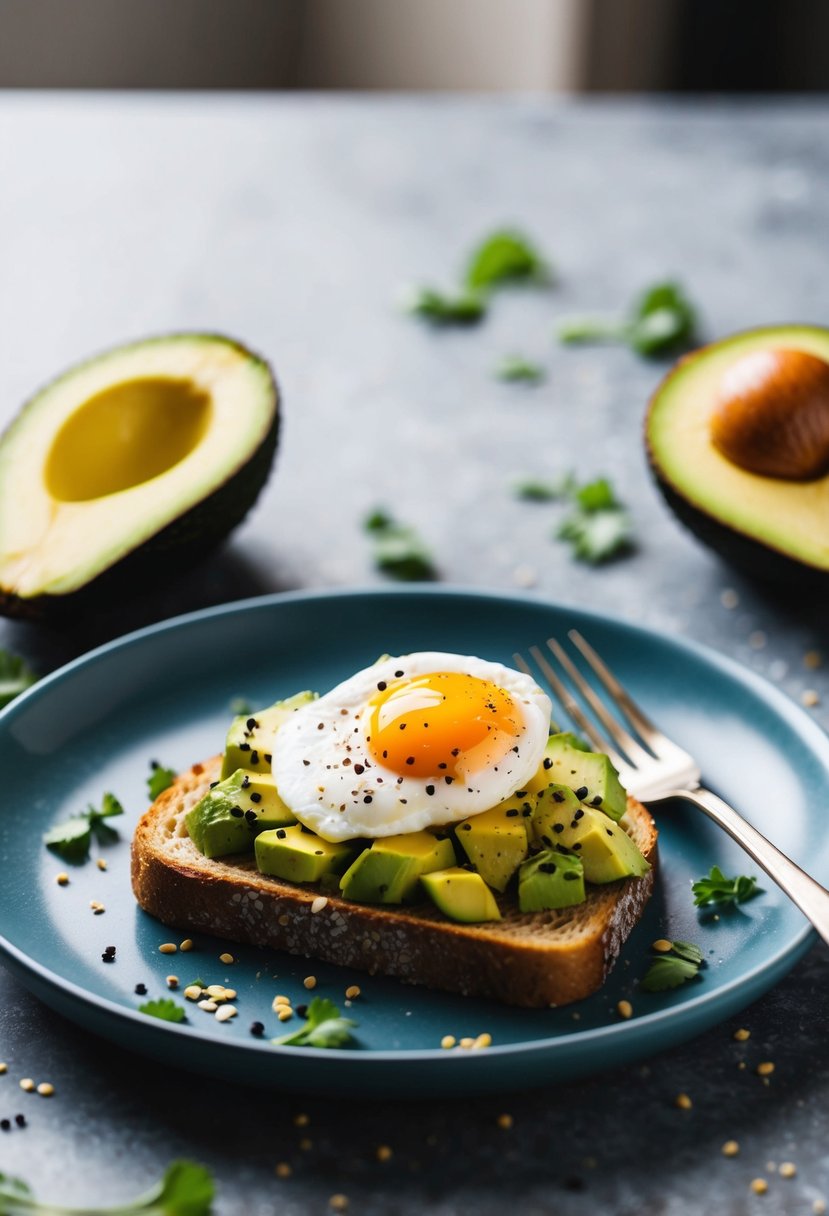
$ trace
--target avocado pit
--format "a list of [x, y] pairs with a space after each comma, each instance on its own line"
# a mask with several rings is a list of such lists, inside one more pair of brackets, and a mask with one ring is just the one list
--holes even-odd
[[717, 399], [710, 418], [710, 441], [720, 453], [739, 468], [763, 476], [798, 482], [812, 481], [829, 473], [829, 362], [802, 349], [770, 348], [753, 350], [734, 362], [723, 374]]

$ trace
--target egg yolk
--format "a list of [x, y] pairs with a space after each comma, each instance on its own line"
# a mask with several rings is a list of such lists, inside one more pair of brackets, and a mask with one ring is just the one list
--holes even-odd
[[378, 684], [378, 692], [370, 701], [367, 733], [369, 750], [378, 763], [402, 776], [466, 778], [481, 770], [498, 764], [515, 746], [515, 741], [523, 729], [523, 715], [508, 693], [492, 682], [463, 673], [438, 672]]

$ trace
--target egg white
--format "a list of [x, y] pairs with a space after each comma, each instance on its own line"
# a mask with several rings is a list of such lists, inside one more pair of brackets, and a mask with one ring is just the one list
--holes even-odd
[[[301, 823], [329, 841], [390, 836], [448, 824], [488, 810], [520, 789], [536, 772], [542, 760], [550, 725], [551, 705], [549, 698], [529, 676], [501, 665], [470, 656], [438, 652], [419, 652], [384, 660], [351, 676], [319, 699], [293, 713], [275, 736], [273, 751], [273, 773], [280, 796]], [[512, 750], [498, 764], [484, 768], [466, 780], [457, 777], [450, 785], [440, 778], [403, 777], [377, 763], [366, 742], [365, 731], [370, 715], [369, 704], [381, 681], [393, 682], [401, 670], [407, 677], [443, 671], [464, 673], [493, 683], [509, 694], [524, 720]]]

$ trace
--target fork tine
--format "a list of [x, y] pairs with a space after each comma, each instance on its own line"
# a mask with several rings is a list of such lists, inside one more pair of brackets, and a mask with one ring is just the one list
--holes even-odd
[[592, 687], [584, 678], [555, 638], [550, 638], [547, 642], [547, 646], [567, 673], [573, 683], [617, 746], [625, 753], [631, 765], [638, 766], [652, 762], [652, 757], [641, 745], [610, 712]]
[[[541, 671], [545, 679], [572, 721], [586, 736], [597, 750], [605, 752], [618, 769], [620, 763], [626, 766], [622, 758], [608, 747], [607, 742], [583, 713], [578, 703], [560, 679], [538, 646], [530, 646], [530, 653]], [[533, 674], [521, 655], [515, 654], [514, 660], [518, 668], [533, 679]]]
[[577, 630], [573, 629], [567, 634], [610, 694], [619, 704], [632, 724], [648, 745], [657, 748], [666, 741], [664, 735], [647, 717], [592, 647]]

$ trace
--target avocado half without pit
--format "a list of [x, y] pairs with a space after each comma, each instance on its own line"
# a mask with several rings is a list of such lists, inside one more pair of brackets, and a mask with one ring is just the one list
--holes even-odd
[[278, 435], [278, 393], [269, 365], [238, 343], [222, 336], [195, 333], [159, 337], [116, 348], [74, 367], [47, 385], [25, 405], [0, 440], [0, 611], [12, 616], [43, 617], [65, 609], [105, 608], [113, 598], [149, 588], [202, 557], [240, 523], [257, 498], [270, 472]]
[[702, 349], [680, 361], [653, 394], [646, 421], [646, 441], [654, 479], [674, 512], [699, 538], [751, 576], [774, 581], [814, 582], [829, 574], [829, 329], [806, 326], [784, 326], [744, 332]]

